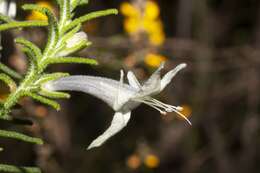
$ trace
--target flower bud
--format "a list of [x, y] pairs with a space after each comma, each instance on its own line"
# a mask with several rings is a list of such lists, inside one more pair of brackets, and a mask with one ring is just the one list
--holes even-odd
[[71, 48], [74, 47], [83, 42], [87, 42], [87, 34], [84, 32], [79, 32], [75, 34], [74, 34], [71, 38], [66, 41], [66, 46], [67, 48]]

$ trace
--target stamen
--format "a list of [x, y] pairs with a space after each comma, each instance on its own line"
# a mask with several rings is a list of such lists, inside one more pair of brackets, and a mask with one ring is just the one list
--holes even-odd
[[190, 125], [192, 126], [192, 124], [188, 118], [184, 115], [178, 111], [176, 110], [172, 110], [186, 120], [189, 124]]
[[155, 106], [159, 106], [151, 102], [143, 100], [139, 100], [139, 98], [137, 101], [141, 102], [159, 111], [161, 114], [166, 115], [167, 113], [159, 108]]
[[152, 101], [159, 104], [160, 105], [164, 106], [166, 109], [169, 108], [175, 109], [178, 110], [183, 108], [179, 106], [174, 106], [167, 104], [164, 103], [157, 100], [153, 98], [151, 98], [151, 102]]
[[183, 109], [183, 107], [179, 106], [178, 106], [175, 108], [179, 111], [182, 111]]
[[145, 97], [141, 99], [134, 99], [137, 101], [144, 103], [153, 108], [159, 111], [161, 114], [166, 115], [166, 112], [174, 112], [181, 116], [183, 118], [191, 125], [192, 125], [192, 124], [187, 117], [180, 112], [181, 111], [184, 109], [180, 106], [174, 106], [167, 104], [166, 104], [155, 99], [150, 97]]

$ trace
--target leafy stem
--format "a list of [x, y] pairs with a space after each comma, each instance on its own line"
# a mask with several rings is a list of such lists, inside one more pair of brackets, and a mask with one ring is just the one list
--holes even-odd
[[[9, 115], [13, 106], [23, 97], [28, 96], [36, 100], [53, 107], [59, 110], [59, 104], [52, 100], [53, 96], [62, 96], [67, 99], [67, 95], [62, 93], [53, 93], [44, 91], [41, 87], [42, 83], [40, 81], [44, 78], [45, 70], [49, 65], [59, 63], [81, 63], [94, 65], [98, 63], [93, 59], [78, 57], [68, 57], [68, 55], [72, 54], [90, 45], [85, 33], [79, 32], [81, 28], [81, 24], [86, 21], [99, 17], [112, 14], [117, 14], [117, 10], [111, 9], [100, 11], [90, 13], [74, 19], [72, 19], [73, 15], [71, 14], [75, 7], [75, 2], [82, 3], [81, 1], [60, 0], [58, 3], [61, 9], [59, 21], [55, 16], [50, 9], [33, 4], [27, 4], [22, 7], [25, 10], [35, 10], [47, 16], [48, 22], [29, 21], [20, 22], [9, 20], [4, 20], [10, 23], [0, 25], [0, 28], [11, 28], [27, 26], [45, 26], [47, 22], [48, 32], [48, 40], [44, 50], [42, 52], [36, 45], [29, 41], [22, 38], [16, 39], [16, 43], [23, 45], [23, 51], [29, 59], [29, 68], [26, 74], [16, 89], [11, 91], [10, 95], [6, 98], [5, 102], [1, 105], [0, 118], [7, 119], [12, 119]], [[9, 74], [20, 78], [21, 76], [9, 70]], [[49, 81], [57, 78], [54, 77], [48, 78]]]
[[[48, 20], [46, 21], [17, 21], [7, 16], [0, 14], [0, 20], [3, 24], [0, 24], [0, 32], [5, 30], [26, 27], [48, 27], [48, 39], [45, 48], [42, 50], [36, 45], [30, 41], [23, 38], [16, 38], [14, 41], [22, 46], [22, 50], [28, 58], [28, 68], [26, 74], [22, 75], [13, 70], [5, 65], [0, 63], [0, 81], [4, 82], [9, 87], [10, 93], [4, 101], [0, 102], [0, 119], [16, 121], [18, 121], [10, 115], [12, 109], [22, 97], [30, 97], [37, 101], [50, 106], [59, 111], [60, 105], [53, 99], [66, 98], [70, 98], [69, 94], [61, 92], [45, 90], [44, 84], [49, 81], [59, 79], [70, 74], [59, 72], [53, 72], [47, 73], [46, 69], [50, 64], [65, 63], [79, 63], [84, 64], [95, 65], [98, 63], [93, 59], [71, 56], [74, 53], [91, 45], [91, 41], [88, 41], [86, 33], [80, 31], [83, 22], [99, 17], [113, 14], [117, 14], [117, 10], [113, 9], [106, 10], [90, 13], [74, 19], [73, 17], [77, 6], [87, 4], [89, 0], [56, 0], [60, 10], [60, 16], [57, 18], [54, 14], [51, 9], [34, 4], [26, 4], [21, 7], [25, 10], [31, 10], [39, 12], [46, 16]], [[28, 136], [19, 132], [4, 130], [0, 130], [0, 137], [9, 138], [40, 145], [44, 142], [38, 138]], [[22, 167], [4, 164], [0, 164], [0, 171], [16, 173], [24, 172], [33, 173], [41, 173], [40, 169], [36, 167]], [[4, 150], [0, 147], [0, 151]]]

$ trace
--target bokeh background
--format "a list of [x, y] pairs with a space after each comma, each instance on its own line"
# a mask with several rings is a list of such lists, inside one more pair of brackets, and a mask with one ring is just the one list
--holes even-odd
[[[108, 16], [88, 22], [83, 27], [93, 45], [89, 48], [78, 53], [82, 56], [94, 58], [99, 61], [99, 66], [73, 65], [58, 65], [50, 67], [49, 71], [66, 71], [72, 74], [82, 74], [103, 76], [119, 80], [119, 69], [134, 71], [140, 81], [145, 81], [162, 61], [166, 61], [166, 67], [164, 73], [183, 62], [187, 63], [188, 67], [179, 73], [172, 82], [158, 97], [162, 101], [170, 104], [183, 106], [183, 113], [192, 121], [193, 125], [189, 125], [174, 113], [170, 113], [164, 116], [144, 104], [133, 111], [131, 119], [127, 127], [101, 147], [87, 152], [86, 147], [109, 126], [114, 112], [105, 103], [89, 95], [82, 93], [73, 92], [70, 100], [60, 100], [63, 109], [58, 112], [27, 99], [21, 101], [22, 108], [18, 108], [12, 113], [17, 116], [27, 116], [35, 122], [32, 126], [15, 126], [11, 124], [1, 122], [1, 127], [23, 131], [29, 134], [43, 138], [47, 143], [43, 146], [36, 146], [12, 140], [0, 139], [1, 145], [6, 148], [0, 155], [1, 162], [22, 165], [38, 165], [47, 173], [81, 173], [86, 172], [97, 173], [101, 172], [112, 173], [132, 172], [149, 173], [155, 172], [162, 173], [191, 173], [195, 172], [204, 173], [213, 172], [230, 173], [259, 172], [260, 151], [259, 125], [260, 81], [259, 75], [260, 53], [260, 1], [254, 0], [134, 0], [130, 1], [118, 0], [90, 0], [89, 5], [77, 8], [77, 15], [84, 14], [91, 11], [110, 8], [116, 8], [120, 10], [119, 16]], [[24, 30], [16, 30], [2, 33], [2, 61], [24, 74], [26, 68], [26, 59], [18, 46], [13, 43], [13, 38], [19, 36], [26, 37], [42, 47], [45, 43], [46, 32], [44, 28], [28, 28]], [[43, 19], [47, 18], [36, 13], [28, 13], [18, 9], [16, 20]], [[17, 0], [18, 6], [26, 2], [39, 3], [57, 11], [54, 1], [41, 1]]]

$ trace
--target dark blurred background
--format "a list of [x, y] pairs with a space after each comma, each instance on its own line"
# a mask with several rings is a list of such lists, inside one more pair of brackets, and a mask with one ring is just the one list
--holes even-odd
[[[0, 140], [5, 149], [0, 155], [1, 162], [22, 165], [38, 165], [47, 173], [79, 173], [88, 172], [97, 173], [101, 172], [112, 173], [132, 172], [149, 173], [155, 172], [164, 173], [214, 172], [229, 173], [259, 172], [260, 151], [258, 147], [260, 143], [259, 128], [260, 80], [259, 76], [260, 52], [260, 1], [254, 0], [156, 0], [152, 1], [160, 11], [159, 16], [154, 6], [148, 9], [146, 0], [134, 0], [130, 1], [116, 0], [90, 0], [89, 5], [78, 8], [76, 16], [92, 11], [110, 8], [118, 8], [122, 12], [117, 16], [109, 16], [97, 19], [86, 23], [83, 28], [94, 45], [78, 53], [82, 56], [94, 58], [99, 61], [99, 66], [73, 65], [58, 65], [50, 67], [49, 71], [66, 71], [72, 74], [79, 74], [103, 76], [119, 80], [119, 69], [133, 70], [140, 81], [145, 81], [158, 66], [160, 62], [166, 60], [166, 66], [164, 73], [173, 68], [181, 62], [185, 62], [189, 65], [175, 77], [172, 82], [158, 97], [161, 101], [174, 105], [179, 105], [184, 107], [183, 113], [192, 121], [193, 125], [189, 125], [175, 114], [171, 113], [165, 116], [145, 105], [139, 107], [133, 111], [131, 119], [127, 127], [99, 148], [87, 151], [86, 147], [109, 126], [113, 113], [112, 109], [100, 100], [83, 93], [72, 92], [72, 97], [68, 100], [60, 100], [63, 109], [58, 112], [27, 99], [22, 100], [23, 109], [14, 110], [14, 114], [27, 116], [35, 120], [35, 124], [29, 127], [15, 126], [5, 123], [1, 126], [10, 129], [19, 129], [35, 136], [42, 137], [47, 143], [43, 146], [36, 146], [11, 140]], [[22, 73], [26, 70], [26, 59], [17, 46], [13, 44], [13, 37], [22, 36], [28, 38], [41, 46], [45, 44], [46, 32], [44, 28], [17, 30], [2, 33], [2, 60]], [[37, 17], [18, 9], [17, 20], [26, 20], [30, 17]], [[40, 1], [31, 1], [17, 0], [19, 6], [25, 2], [43, 3]], [[160, 38], [151, 43], [150, 38], [153, 33]], [[55, 12], [55, 4], [51, 1], [44, 1], [49, 3]], [[146, 13], [152, 16], [145, 18]], [[140, 16], [136, 17], [136, 10]], [[129, 17], [134, 20], [128, 22]], [[126, 5], [124, 9], [122, 4]]]

